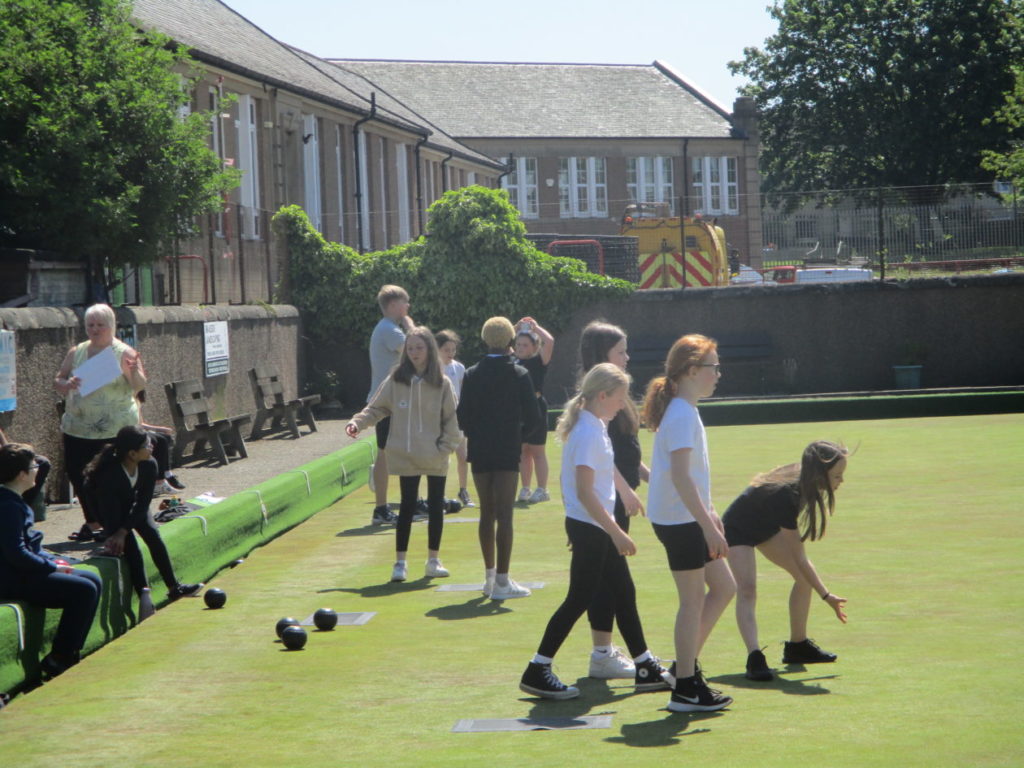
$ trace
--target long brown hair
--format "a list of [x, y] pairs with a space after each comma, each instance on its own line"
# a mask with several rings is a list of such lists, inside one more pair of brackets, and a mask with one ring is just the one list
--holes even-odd
[[692, 368], [697, 367], [709, 353], [717, 349], [717, 343], [714, 339], [698, 334], [687, 334], [678, 339], [669, 350], [664, 367], [664, 375], [654, 378], [649, 382], [643, 406], [643, 419], [647, 427], [652, 430], [657, 429], [671, 400], [676, 394], [676, 382]]
[[755, 476], [750, 485], [775, 487], [790, 486], [798, 491], [798, 510], [802, 541], [814, 541], [824, 536], [828, 517], [833, 514], [835, 505], [834, 494], [828, 475], [829, 471], [843, 458], [851, 453], [843, 444], [819, 439], [811, 443], [805, 448], [800, 462], [781, 466]]
[[426, 326], [416, 326], [407, 332], [405, 344], [403, 346], [399, 364], [393, 369], [392, 378], [397, 382], [405, 384], [411, 384], [413, 376], [419, 375], [411, 361], [406, 353], [406, 346], [411, 338], [419, 338], [423, 340], [427, 349], [427, 363], [421, 378], [427, 383], [436, 387], [441, 387], [443, 377], [439, 361], [438, 347], [433, 334]]
[[[583, 329], [579, 344], [579, 354], [581, 367], [580, 380], [595, 365], [608, 362], [608, 356], [612, 348], [628, 338], [623, 328], [601, 320], [593, 320]], [[639, 413], [633, 398], [629, 396], [626, 406], [611, 420], [622, 434], [635, 435], [639, 432]]]

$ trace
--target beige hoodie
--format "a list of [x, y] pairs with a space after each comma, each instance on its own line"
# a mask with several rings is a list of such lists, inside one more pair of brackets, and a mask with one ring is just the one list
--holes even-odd
[[410, 384], [401, 384], [389, 375], [373, 396], [370, 403], [351, 419], [361, 431], [390, 416], [391, 422], [386, 448], [389, 474], [402, 476], [423, 475], [446, 476], [448, 471], [449, 454], [461, 443], [462, 436], [457, 423], [455, 398], [450, 380], [443, 376], [441, 388], [429, 385], [416, 376]]

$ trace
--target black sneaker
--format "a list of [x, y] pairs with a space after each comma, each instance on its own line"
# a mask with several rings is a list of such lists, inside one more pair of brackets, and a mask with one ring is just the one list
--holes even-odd
[[650, 659], [635, 664], [635, 690], [639, 692], [661, 690], [671, 690], [672, 686], [670, 673], [660, 664], [660, 660], [651, 655]]
[[703, 678], [699, 676], [695, 676], [688, 678], [678, 679], [667, 709], [676, 712], [716, 711], [723, 709], [732, 703], [732, 698], [708, 687]]
[[542, 664], [531, 661], [522, 676], [519, 686], [522, 691], [538, 697], [561, 700], [579, 697], [579, 689], [573, 686], [568, 686], [561, 682], [553, 672], [550, 664]]
[[200, 592], [204, 586], [204, 583], [190, 584], [180, 583], [168, 592], [169, 600], [173, 601], [183, 597], [198, 597]]
[[184, 483], [183, 483], [173, 474], [165, 475], [164, 481], [174, 489], [178, 491], [184, 490], [186, 487]]
[[770, 681], [775, 677], [767, 664], [766, 658], [761, 650], [754, 650], [747, 657], [745, 678], [754, 681]]
[[836, 661], [837, 655], [823, 650], [810, 639], [799, 642], [785, 642], [782, 663], [791, 664], [830, 663]]
[[375, 526], [395, 524], [395, 516], [387, 504], [377, 506], [374, 509], [371, 522]]

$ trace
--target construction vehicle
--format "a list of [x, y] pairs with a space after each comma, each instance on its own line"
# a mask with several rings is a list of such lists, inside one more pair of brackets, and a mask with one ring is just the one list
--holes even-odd
[[668, 203], [637, 203], [626, 206], [619, 234], [637, 237], [639, 241], [639, 289], [702, 287], [730, 285], [730, 268], [724, 230], [713, 223], [698, 217], [674, 217], [669, 215]]

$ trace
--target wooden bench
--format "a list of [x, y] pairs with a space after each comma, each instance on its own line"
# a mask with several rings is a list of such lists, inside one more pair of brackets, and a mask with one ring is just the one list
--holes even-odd
[[[256, 411], [249, 439], [259, 439], [263, 434], [281, 431], [286, 426], [296, 440], [301, 436], [298, 425], [300, 421], [308, 426], [311, 432], [317, 432], [317, 425], [310, 406], [320, 403], [321, 396], [317, 394], [305, 396], [286, 401], [279, 374], [272, 366], [262, 365], [250, 369], [249, 376], [256, 405]], [[271, 424], [269, 430], [264, 430], [264, 424], [270, 418]]]
[[240, 428], [251, 421], [251, 415], [232, 416], [228, 418], [213, 420], [200, 380], [193, 379], [167, 383], [165, 389], [175, 429], [175, 443], [171, 466], [181, 465], [185, 446], [195, 443], [190, 459], [194, 460], [202, 456], [208, 442], [214, 455], [221, 464], [229, 464], [228, 454], [237, 454], [241, 459], [248, 456]]

